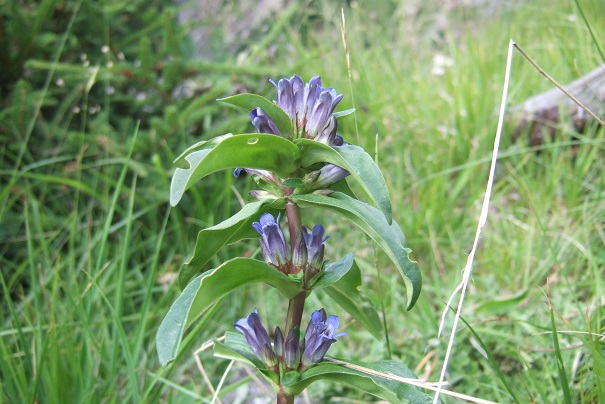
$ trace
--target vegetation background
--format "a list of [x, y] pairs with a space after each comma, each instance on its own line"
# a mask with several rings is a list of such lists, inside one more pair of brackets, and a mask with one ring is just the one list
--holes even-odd
[[[599, 48], [605, 35], [605, 3], [601, 0], [553, 1], [376, 1], [325, 2], [296, 0], [260, 7], [267, 17], [249, 25], [248, 20], [257, 10], [242, 11], [236, 2], [225, 2], [213, 12], [189, 20], [182, 18], [193, 3], [174, 4], [166, 0], [129, 1], [119, 0], [0, 0], [0, 402], [209, 402], [212, 396], [195, 363], [193, 350], [232, 327], [233, 322], [257, 307], [270, 325], [283, 315], [280, 299], [265, 287], [253, 287], [227, 298], [203, 317], [188, 336], [179, 360], [167, 369], [159, 366], [154, 347], [156, 328], [179, 292], [174, 278], [193, 247], [197, 230], [215, 224], [237, 211], [251, 184], [236, 182], [228, 172], [216, 174], [190, 191], [175, 209], [167, 204], [173, 159], [189, 144], [224, 133], [251, 130], [247, 115], [214, 100], [238, 92], [257, 92], [274, 99], [270, 78], [322, 75], [325, 84], [346, 95], [339, 109], [356, 108], [357, 112], [340, 126], [345, 139], [375, 153], [392, 192], [395, 219], [401, 224], [425, 277], [420, 301], [411, 312], [404, 312], [404, 291], [398, 275], [364, 237], [332, 217], [305, 216], [310, 225], [322, 221], [330, 233], [326, 256], [336, 258], [351, 250], [366, 264], [364, 290], [387, 323], [388, 341], [376, 339], [342, 315], [349, 336], [333, 346], [332, 356], [372, 361], [390, 357], [400, 360], [428, 380], [438, 380], [447, 341], [436, 337], [441, 314], [459, 279], [474, 237], [496, 125], [509, 38], [513, 38], [561, 83], [572, 81], [605, 62]], [[512, 143], [513, 119], [505, 129], [490, 215], [475, 262], [475, 271], [447, 375], [451, 390], [499, 402], [605, 402], [605, 279], [605, 234], [604, 129], [591, 126], [582, 134], [571, 132], [569, 122], [561, 122], [555, 137], [536, 147], [528, 147], [524, 137]], [[508, 104], [514, 106], [552, 86], [516, 53]], [[350, 387], [317, 382], [304, 398], [312, 402], [371, 400]], [[241, 366], [229, 374], [225, 401], [234, 402], [263, 392]], [[233, 256], [259, 254], [257, 241], [222, 250], [211, 266]], [[206, 352], [200, 354], [215, 386], [228, 364]], [[341, 8], [345, 9], [350, 78], [341, 38]], [[316, 296], [307, 304], [336, 311], [334, 303]]]

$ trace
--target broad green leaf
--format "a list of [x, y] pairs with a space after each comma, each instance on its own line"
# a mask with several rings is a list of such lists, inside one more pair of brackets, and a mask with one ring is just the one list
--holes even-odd
[[186, 156], [194, 152], [206, 149], [211, 149], [215, 147], [221, 142], [226, 139], [233, 136], [231, 133], [229, 133], [224, 135], [215, 137], [209, 140], [203, 141], [196, 143], [189, 147], [184, 151], [174, 160], [173, 164], [180, 168], [186, 169], [189, 165], [185, 159]]
[[325, 293], [331, 298], [376, 338], [379, 339], [383, 337], [383, 326], [378, 314], [374, 306], [370, 301], [361, 291], [361, 273], [355, 261], [353, 261], [350, 270], [336, 283], [324, 289]]
[[388, 190], [384, 179], [380, 170], [373, 160], [361, 147], [352, 145], [345, 145], [336, 147], [332, 147], [309, 139], [297, 139], [294, 143], [298, 146], [301, 152], [301, 166], [305, 168], [319, 162], [331, 163], [341, 167], [350, 172], [351, 176], [359, 182], [364, 190], [375, 204], [383, 213], [389, 224], [392, 222], [392, 209]]
[[[402, 382], [383, 377], [368, 374], [356, 369], [329, 362], [322, 362], [304, 372], [299, 380], [292, 384], [283, 387], [291, 394], [299, 394], [312, 383], [319, 380], [326, 380], [344, 384], [393, 403], [431, 403], [433, 400], [431, 396], [425, 393], [421, 389]], [[401, 363], [390, 360], [368, 363], [354, 361], [346, 361], [356, 367], [368, 368], [372, 372], [379, 372], [398, 377], [418, 379], [413, 372]]]
[[330, 189], [336, 192], [340, 192], [350, 196], [350, 197], [355, 198], [355, 193], [351, 190], [349, 185], [345, 178], [341, 180], [336, 183], [330, 185], [329, 189]]
[[267, 134], [245, 134], [234, 136], [225, 136], [213, 149], [202, 149], [189, 154], [184, 159], [190, 164], [188, 169], [177, 168], [172, 179], [170, 194], [170, 204], [174, 207], [180, 200], [184, 192], [198, 180], [216, 171], [241, 167], [268, 170], [274, 172], [282, 178], [286, 178], [299, 167], [300, 153], [297, 147], [291, 142], [281, 137]]
[[330, 286], [341, 279], [351, 268], [353, 264], [353, 254], [349, 253], [339, 260], [335, 262], [329, 263], [326, 265], [318, 280], [312, 285], [313, 289], [319, 289]]
[[179, 286], [182, 290], [196, 274], [197, 275], [216, 253], [226, 244], [232, 244], [240, 240], [257, 237], [258, 233], [252, 228], [252, 222], [257, 220], [262, 212], [267, 211], [263, 207], [263, 202], [251, 202], [246, 205], [237, 213], [233, 216], [220, 223], [202, 230], [198, 232], [197, 238], [193, 255], [182, 267], [178, 279]]
[[176, 356], [185, 331], [199, 316], [224, 296], [242, 286], [251, 283], [266, 283], [276, 288], [288, 299], [294, 298], [301, 290], [301, 282], [285, 275], [264, 262], [248, 258], [235, 258], [210, 271], [204, 273], [194, 279], [183, 291], [173, 304], [160, 326], [156, 338], [156, 346], [161, 365], [165, 365], [172, 361]]
[[310, 194], [306, 195], [293, 195], [291, 199], [302, 207], [320, 207], [338, 213], [356, 225], [373, 239], [385, 252], [402, 275], [406, 287], [407, 297], [407, 310], [411, 309], [419, 296], [422, 282], [418, 264], [410, 260], [408, 256], [411, 250], [401, 244], [402, 236], [390, 226], [381, 212], [373, 207], [342, 193], [336, 192], [328, 196]]
[[397, 222], [393, 221], [391, 225], [391, 227], [398, 238], [402, 246], [405, 247], [406, 245], [406, 238], [402, 230], [398, 224]]
[[274, 122], [284, 137], [291, 138], [293, 133], [292, 122], [289, 116], [273, 102], [259, 95], [246, 93], [244, 94], [240, 94], [220, 99], [217, 101], [228, 103], [245, 109], [249, 111], [259, 106]]

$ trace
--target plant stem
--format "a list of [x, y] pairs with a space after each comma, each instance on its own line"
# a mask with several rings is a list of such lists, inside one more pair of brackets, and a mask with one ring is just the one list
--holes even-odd
[[283, 391], [280, 391], [277, 396], [277, 404], [293, 404], [294, 402], [294, 396], [290, 395]]
[[286, 321], [286, 330], [291, 330], [294, 326], [300, 328], [301, 321], [304, 308], [304, 304], [307, 296], [307, 292], [302, 292], [294, 298], [289, 301], [289, 305], [288, 310]]
[[[307, 291], [303, 291], [298, 295], [289, 301], [285, 331], [287, 335], [292, 328], [296, 327], [300, 328], [304, 306], [307, 295]], [[292, 202], [288, 201], [285, 208], [288, 221], [291, 250], [293, 254], [297, 238], [301, 234], [302, 224], [300, 210], [299, 206]], [[277, 395], [277, 404], [293, 404], [295, 396], [287, 393], [281, 388]], [[291, 196], [295, 188], [287, 187], [285, 191], [286, 196]]]
[[[288, 201], [285, 208], [288, 221], [290, 241], [291, 248], [293, 252], [296, 241], [296, 238], [300, 232], [302, 228], [302, 222], [300, 214], [300, 210], [299, 206], [292, 202]], [[293, 188], [287, 186], [286, 191], [286, 195], [290, 196], [293, 191]]]
[[[298, 295], [289, 301], [288, 311], [286, 321], [286, 326], [285, 330], [286, 334], [295, 326], [300, 327], [304, 306], [305, 300], [307, 296], [307, 292], [302, 292]], [[290, 241], [292, 252], [296, 243], [296, 238], [299, 235], [302, 228], [302, 223], [299, 206], [292, 202], [288, 201], [285, 208], [288, 221]], [[286, 196], [290, 196], [295, 189], [288, 187], [286, 189]]]

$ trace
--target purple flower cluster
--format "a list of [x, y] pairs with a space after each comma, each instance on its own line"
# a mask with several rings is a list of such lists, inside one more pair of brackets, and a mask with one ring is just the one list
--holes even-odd
[[300, 341], [298, 328], [291, 329], [285, 341], [280, 328], [276, 326], [273, 347], [266, 329], [262, 324], [256, 309], [248, 316], [237, 321], [234, 326], [238, 331], [242, 332], [255, 355], [268, 366], [272, 368], [279, 364], [283, 365], [286, 370], [304, 370], [322, 361], [328, 349], [340, 337], [348, 334], [344, 332], [338, 333], [339, 321], [337, 316], [327, 317], [323, 308], [312, 313], [311, 318], [305, 333], [304, 339]]
[[325, 247], [324, 242], [330, 237], [328, 236], [324, 237], [325, 229], [321, 224], [316, 224], [310, 232], [304, 225], [302, 228], [297, 238], [293, 253], [293, 262], [296, 267], [305, 270], [309, 269], [313, 272], [312, 276], [322, 268]]
[[[288, 138], [292, 140], [298, 138], [312, 139], [318, 142], [333, 146], [340, 146], [344, 144], [343, 137], [336, 133], [338, 124], [334, 112], [335, 107], [343, 99], [343, 94], [337, 94], [333, 88], [322, 88], [322, 79], [318, 76], [313, 78], [306, 84], [300, 76], [294, 74], [290, 79], [282, 78], [276, 83], [271, 80], [277, 91], [277, 98], [276, 105], [288, 115], [292, 123], [293, 133], [282, 133], [269, 115], [260, 107], [252, 109], [250, 113], [250, 118], [258, 133], [271, 134]], [[323, 189], [349, 175], [347, 170], [332, 164], [327, 164], [321, 169], [307, 174], [303, 179], [307, 184], [306, 192], [310, 192]], [[283, 187], [282, 181], [268, 171], [243, 168], [236, 168], [233, 173], [236, 178], [240, 176], [243, 171], [258, 178], [271, 186], [275, 185], [278, 189]], [[255, 191], [252, 195], [260, 200], [268, 200], [273, 198], [265, 192]]]
[[292, 253], [279, 224], [280, 218], [280, 214], [275, 218], [269, 213], [263, 213], [258, 222], [253, 222], [252, 226], [261, 236], [260, 241], [261, 251], [265, 262], [276, 267], [281, 271], [287, 274], [303, 271], [311, 276], [315, 275], [322, 267], [325, 247], [324, 242], [330, 237], [325, 235], [325, 228], [320, 224], [315, 225], [310, 232], [304, 225], [298, 235]]
[[[343, 98], [342, 94], [338, 95], [334, 89], [322, 87], [322, 80], [319, 76], [312, 78], [306, 85], [299, 75], [293, 75], [290, 79], [284, 78], [280, 79], [277, 84], [271, 80], [277, 90], [277, 99], [276, 103], [291, 119], [294, 131], [291, 138], [308, 138], [325, 144], [338, 146], [343, 144], [343, 138], [336, 133], [337, 129], [337, 120], [333, 113], [336, 106]], [[251, 121], [259, 133], [266, 133], [289, 137], [290, 134], [282, 134], [269, 116], [260, 108], [255, 108], [250, 113]]]

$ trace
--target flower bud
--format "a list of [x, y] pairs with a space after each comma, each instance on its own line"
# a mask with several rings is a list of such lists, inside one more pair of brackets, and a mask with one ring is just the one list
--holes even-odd
[[256, 128], [258, 133], [271, 134], [282, 136], [279, 130], [274, 122], [261, 108], [258, 107], [251, 110], [250, 116], [252, 123]]
[[337, 182], [346, 177], [350, 174], [348, 171], [336, 165], [332, 164], [327, 164], [319, 170], [319, 174], [313, 184], [311, 185], [309, 190], [316, 190], [326, 188], [330, 185]]
[[253, 190], [249, 192], [251, 196], [260, 201], [264, 201], [265, 202], [270, 203], [280, 198], [277, 197], [277, 196], [270, 192], [262, 190]]
[[283, 335], [280, 328], [277, 326], [275, 329], [273, 350], [278, 357], [282, 357], [283, 355], [284, 342]]
[[310, 233], [303, 225], [303, 235], [304, 235], [307, 248], [308, 258], [311, 268], [316, 269], [320, 269], [323, 262], [324, 252], [324, 243], [330, 236], [324, 236], [325, 232], [325, 228], [320, 224], [316, 224]]
[[292, 255], [293, 255], [292, 262], [295, 268], [295, 272], [297, 273], [308, 264], [308, 252], [304, 234], [304, 230], [301, 229], [297, 236]]
[[298, 329], [299, 328], [295, 327], [290, 330], [287, 337], [284, 349], [284, 356], [286, 367], [289, 369], [294, 369], [298, 368], [300, 361], [301, 356], [301, 352], [299, 340], [299, 334]]

